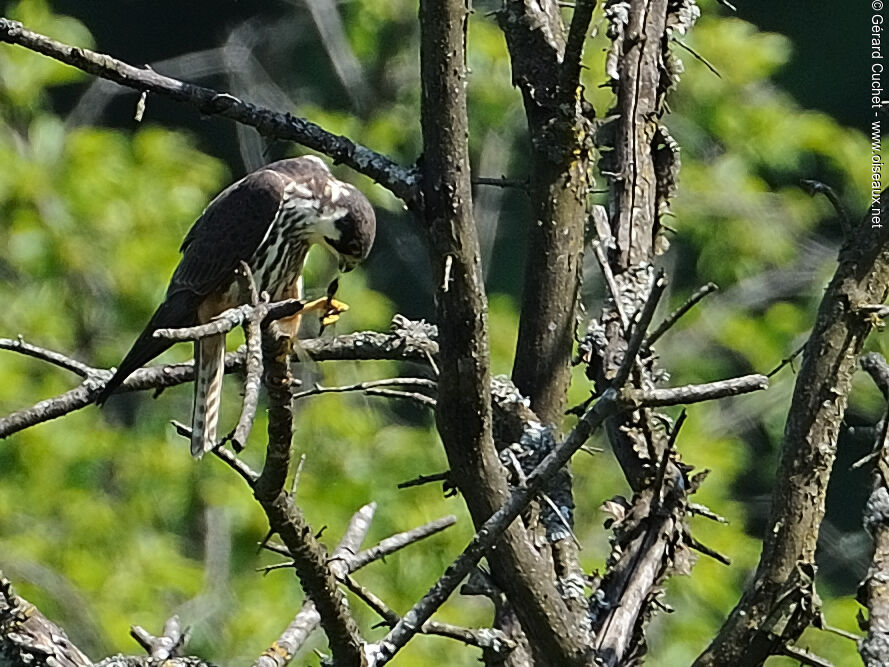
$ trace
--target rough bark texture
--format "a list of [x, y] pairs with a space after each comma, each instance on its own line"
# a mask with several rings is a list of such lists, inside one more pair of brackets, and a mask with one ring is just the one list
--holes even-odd
[[319, 614], [321, 624], [327, 636], [336, 664], [351, 667], [359, 667], [366, 664], [359, 628], [349, 612], [345, 597], [330, 566], [327, 551], [318, 541], [292, 497], [284, 488], [288, 471], [292, 434], [291, 389], [293, 379], [289, 369], [290, 343], [288, 338], [277, 333], [277, 329], [273, 324], [263, 337], [265, 365], [264, 383], [269, 395], [267, 456], [262, 473], [254, 488], [254, 494], [266, 513], [271, 531], [278, 534], [293, 558], [295, 570], [303, 588], [314, 604]]
[[[875, 323], [860, 307], [883, 302], [889, 290], [889, 225], [872, 228], [870, 212], [850, 233], [840, 251], [838, 268], [823, 297], [797, 378], [784, 434], [781, 458], [773, 493], [771, 514], [760, 562], [753, 581], [716, 638], [695, 664], [702, 667], [713, 665], [758, 665], [786, 644], [795, 640], [815, 617], [819, 605], [814, 593], [815, 552], [818, 533], [823, 516], [827, 485], [836, 452], [836, 444], [856, 364], [863, 342]], [[884, 192], [880, 200], [881, 217], [885, 218], [889, 196]]]
[[[660, 128], [658, 120], [664, 109], [667, 42], [665, 32], [668, 5], [667, 0], [633, 0], [626, 17], [616, 12], [609, 14], [614, 84], [617, 96], [616, 121], [603, 132], [603, 137], [613, 144], [613, 151], [603, 159], [602, 169], [610, 175], [609, 221], [614, 247], [608, 259], [619, 291], [601, 317], [607, 343], [597, 381], [608, 382], [622, 361], [626, 348], [626, 334], [620, 313], [620, 309], [631, 319], [645, 301], [653, 275], [652, 266], [660, 224], [661, 203], [656, 196], [657, 191], [670, 189], [663, 175], [655, 170], [655, 154]], [[618, 459], [634, 490], [642, 489], [663, 446], [663, 439], [647, 412], [641, 411], [617, 418], [608, 424], [608, 433]], [[636, 383], [646, 389], [653, 383], [650, 368], [646, 378], [636, 373]]]
[[69, 640], [66, 633], [25, 600], [14, 593], [9, 581], [0, 572], [0, 664], [16, 667], [89, 667], [93, 662]]
[[859, 645], [860, 654], [866, 667], [879, 667], [889, 664], [889, 489], [887, 485], [885, 473], [889, 470], [885, 443], [881, 443], [881, 462], [875, 475], [876, 479], [875, 486], [865, 508], [864, 525], [873, 538], [874, 552], [871, 565], [858, 593], [859, 600], [865, 605], [869, 612], [866, 624], [867, 636]]
[[580, 3], [582, 8], [573, 35], [574, 67], [563, 78], [566, 40], [558, 5], [554, 0], [532, 2], [510, 0], [498, 17], [512, 57], [513, 82], [522, 92], [531, 143], [530, 175], [533, 218], [531, 222], [518, 339], [512, 378], [521, 392], [530, 399], [532, 408], [546, 424], [560, 424], [565, 406], [575, 329], [587, 207], [590, 136], [590, 123], [582, 114], [583, 102], [577, 79], [579, 56], [576, 35], [585, 36], [593, 3]]
[[[617, 106], [596, 135], [603, 148], [600, 168], [609, 180], [609, 201], [606, 211], [593, 211], [603, 222], [596, 225], [603, 267], [612, 292], [599, 318], [593, 321], [581, 350], [590, 364], [587, 372], [599, 392], [618, 381], [622, 370], [629, 370], [628, 393], [654, 391], [661, 374], [647, 346], [631, 366], [625, 365], [632, 341], [641, 332], [637, 321], [658, 281], [653, 266], [659, 247], [660, 220], [672, 191], [679, 160], [660, 121], [665, 106], [665, 94], [679, 77], [671, 68], [667, 23], [678, 24], [680, 11], [689, 10], [685, 22], [690, 26], [697, 14], [693, 3], [671, 3], [666, 0], [608, 1], [605, 8], [612, 43], [605, 68], [617, 96]], [[674, 571], [687, 572], [693, 559], [688, 555], [686, 523], [687, 497], [695, 487], [685, 468], [674, 462], [664, 418], [646, 407], [617, 414], [605, 423], [608, 440], [634, 493], [633, 499], [620, 501], [627, 506], [615, 516], [612, 554], [601, 582], [591, 600], [598, 658], [604, 665], [637, 665], [646, 651], [644, 631], [664, 579]]]

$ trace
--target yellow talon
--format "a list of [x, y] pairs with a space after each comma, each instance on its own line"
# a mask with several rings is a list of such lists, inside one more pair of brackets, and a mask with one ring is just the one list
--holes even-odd
[[339, 319], [339, 315], [349, 309], [348, 304], [331, 297], [323, 297], [308, 303], [303, 307], [303, 312], [314, 311], [321, 311], [320, 322], [325, 327], [335, 322]]

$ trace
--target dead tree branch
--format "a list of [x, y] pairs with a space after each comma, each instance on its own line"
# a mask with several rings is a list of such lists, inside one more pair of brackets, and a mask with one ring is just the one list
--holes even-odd
[[315, 605], [337, 664], [356, 667], [366, 664], [359, 629], [348, 608], [344, 595], [337, 585], [336, 576], [329, 564], [326, 550], [318, 541], [292, 496], [284, 488], [289, 465], [292, 435], [291, 388], [293, 380], [289, 368], [290, 346], [289, 338], [278, 333], [273, 324], [265, 330], [263, 336], [263, 349], [265, 365], [264, 383], [269, 393], [268, 430], [268, 444], [265, 465], [254, 487], [254, 495], [262, 506], [269, 520], [270, 530], [279, 535], [294, 560], [294, 565], [302, 587]]
[[550, 0], [535, 3], [509, 0], [497, 16], [511, 56], [513, 83], [522, 93], [531, 145], [530, 168], [530, 192], [533, 214], [531, 221], [517, 345], [512, 377], [522, 394], [530, 398], [532, 410], [547, 424], [560, 424], [564, 409], [574, 337], [588, 196], [591, 124], [585, 113], [592, 113], [579, 88], [580, 59], [595, 1], [585, 0], [577, 4], [567, 38], [557, 2]]
[[[761, 558], [755, 577], [717, 636], [695, 664], [700, 667], [729, 664], [758, 665], [784, 645], [794, 642], [818, 614], [813, 578], [817, 537], [824, 512], [826, 491], [854, 371], [863, 344], [874, 323], [858, 306], [883, 302], [889, 291], [889, 226], [872, 227], [870, 210], [847, 238], [840, 250], [837, 270], [822, 299], [810, 338], [806, 345], [786, 423], [780, 463], [774, 486], [771, 515]], [[880, 215], [885, 216], [889, 203], [889, 194], [885, 190], [879, 200]]]
[[112, 81], [140, 92], [147, 91], [189, 104], [205, 115], [218, 115], [255, 128], [262, 135], [270, 138], [292, 141], [328, 156], [338, 163], [342, 163], [368, 176], [411, 206], [417, 206], [420, 185], [418, 175], [388, 158], [354, 142], [348, 138], [330, 133], [308, 120], [263, 108], [241, 100], [229, 94], [166, 77], [147, 68], [137, 68], [103, 54], [61, 43], [27, 29], [21, 23], [0, 17], [0, 41], [21, 46], [77, 68], [95, 76]]
[[377, 645], [377, 665], [382, 665], [390, 660], [445, 601], [461, 582], [497, 542], [501, 535], [515, 520], [551, 477], [556, 474], [604, 421], [626, 407], [620, 404], [618, 391], [608, 390], [583, 416], [569, 436], [538, 465], [527, 478], [524, 485], [514, 488], [507, 501], [480, 527], [470, 543], [426, 594]]
[[[884, 423], [875, 443], [875, 452], [876, 464], [873, 471], [873, 488], [865, 506], [863, 520], [864, 528], [870, 535], [874, 544], [873, 556], [866, 576], [859, 586], [857, 599], [867, 609], [868, 619], [859, 621], [868, 636], [859, 642], [859, 652], [866, 667], [876, 667], [889, 663], [889, 451], [885, 431], [887, 419], [884, 414]], [[889, 400], [889, 364], [881, 354], [873, 352], [861, 357], [860, 364], [883, 394], [884, 399]]]
[[[623, 411], [606, 421], [606, 432], [616, 457], [634, 493], [613, 525], [613, 554], [591, 603], [596, 656], [603, 665], [635, 664], [645, 652], [645, 629], [662, 581], [675, 570], [687, 570], [687, 497], [697, 485], [674, 460], [664, 426], [666, 418], [649, 409], [668, 396], [670, 401], [707, 397], [691, 386], [675, 392], [655, 387], [663, 376], [650, 342], [666, 329], [660, 327], [651, 334], [637, 324], [629, 334], [625, 324], [647, 310], [656, 283], [655, 256], [663, 250], [661, 219], [668, 211], [678, 169], [678, 149], [662, 123], [666, 94], [680, 78], [679, 62], [669, 51], [668, 24], [673, 34], [689, 30], [697, 15], [694, 3], [674, 3], [663, 0], [634, 0], [606, 3], [605, 10], [611, 44], [605, 67], [618, 101], [595, 136], [602, 146], [599, 168], [609, 181], [609, 200], [605, 211], [593, 210], [597, 234], [610, 252], [599, 252], [611, 294], [599, 317], [590, 323], [588, 334], [581, 346], [582, 358], [589, 363], [587, 374], [599, 390], [625, 377], [624, 395], [629, 398], [649, 393], [653, 405]], [[762, 388], [763, 384], [757, 377], [747, 388]]]
[[[357, 548], [356, 517], [369, 514], [372, 505], [364, 507], [355, 515], [340, 544], [331, 556], [331, 567], [336, 569], [338, 575], [354, 572], [368, 564], [391, 554], [416, 542], [439, 532], [455, 524], [457, 519], [453, 516], [447, 516], [411, 530], [388, 537], [369, 549], [354, 553]], [[316, 608], [311, 601], [307, 601], [285, 631], [262, 655], [254, 664], [254, 667], [284, 667], [299, 650], [320, 622], [320, 618]], [[266, 543], [265, 547], [271, 551], [289, 556], [286, 546]]]
[[93, 665], [92, 661], [71, 642], [64, 631], [47, 618], [32, 605], [15, 593], [10, 582], [0, 573], [0, 661], [13, 667], [87, 667]]
[[889, 485], [887, 485], [887, 472], [889, 472], [889, 456], [884, 442], [882, 443], [881, 454], [874, 476], [874, 487], [865, 507], [864, 526], [874, 541], [874, 552], [871, 565], [864, 580], [859, 587], [858, 598], [868, 611], [868, 617], [866, 621], [867, 637], [860, 642], [859, 649], [863, 661], [866, 667], [878, 667], [889, 663]]
[[[300, 611], [278, 639], [254, 662], [254, 667], [285, 667], [297, 653], [320, 622], [320, 615], [313, 601], [307, 600]], [[376, 509], [376, 503], [371, 503], [359, 509], [353, 516], [340, 542], [332, 554], [330, 568], [338, 577], [351, 570], [344, 558], [353, 555], [358, 551], [368, 532]]]
[[[402, 360], [428, 362], [438, 355], [437, 331], [421, 322], [412, 322], [400, 316], [395, 316], [391, 333], [369, 331], [346, 334], [332, 338], [319, 338], [299, 341], [298, 345], [307, 356], [316, 361], [389, 360]], [[60, 395], [0, 418], [0, 440], [29, 427], [57, 418], [92, 404], [111, 374], [109, 370], [94, 368], [56, 352], [13, 339], [0, 339], [0, 348], [22, 353], [58, 365], [53, 359], [57, 359], [67, 366], [79, 368], [86, 379], [81, 385]], [[161, 390], [192, 381], [194, 377], [193, 361], [184, 363], [150, 366], [136, 371], [123, 383], [121, 391]], [[225, 356], [225, 373], [243, 371], [246, 351], [243, 347], [238, 351]], [[300, 303], [297, 299], [270, 305], [265, 321], [269, 321], [273, 314], [285, 317], [294, 313], [290, 309]]]
[[[507, 478], [494, 446], [492, 431], [491, 382], [487, 325], [487, 308], [477, 234], [473, 218], [466, 104], [466, 26], [469, 6], [462, 0], [421, 0], [420, 11], [422, 99], [421, 114], [424, 148], [424, 208], [430, 232], [430, 245], [440, 346], [437, 422], [455, 483], [463, 495], [477, 528], [489, 519], [509, 496]], [[568, 666], [576, 663], [585, 648], [581, 622], [564, 604], [552, 578], [539, 576], [538, 555], [521, 524], [505, 523], [497, 549], [488, 555], [496, 580], [511, 601], [537, 652], [548, 660]], [[406, 626], [415, 627], [413, 616], [403, 619]]]

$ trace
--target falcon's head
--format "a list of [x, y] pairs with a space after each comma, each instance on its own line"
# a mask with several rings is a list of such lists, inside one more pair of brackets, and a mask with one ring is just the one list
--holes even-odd
[[345, 272], [350, 271], [367, 258], [374, 240], [376, 223], [374, 210], [363, 194], [350, 184], [338, 182], [339, 196], [336, 201], [338, 217], [334, 217], [331, 221], [332, 225], [326, 225], [322, 236], [323, 244], [337, 256], [340, 271]]
[[350, 271], [367, 258], [374, 240], [376, 224], [374, 210], [367, 198], [355, 187], [336, 178], [323, 161], [313, 155], [279, 161], [266, 167], [285, 176], [290, 182], [285, 189], [285, 196], [289, 197], [294, 208], [308, 207], [315, 214], [308, 217], [309, 227], [300, 233], [311, 242], [325, 246], [337, 257], [340, 270], [344, 272]]

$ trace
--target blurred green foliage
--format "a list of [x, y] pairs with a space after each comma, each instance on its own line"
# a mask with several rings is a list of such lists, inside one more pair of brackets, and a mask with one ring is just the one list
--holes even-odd
[[[173, 612], [195, 629], [191, 649], [213, 661], [250, 661], [278, 635], [303, 600], [292, 573], [282, 569], [263, 576], [255, 570], [276, 560], [255, 549], [266, 530], [265, 518], [240, 480], [215, 459], [195, 464], [167, 421], [188, 417], [191, 387], [178, 387], [160, 395], [118, 397], [102, 412], [92, 407], [0, 442], [0, 566], [30, 600], [66, 628], [91, 657], [137, 650], [126, 634], [131, 623], [156, 631]], [[713, 64], [720, 76], [677, 46], [687, 68], [665, 121], [682, 148], [683, 166], [667, 263], [674, 277], [670, 302], [676, 306], [699, 284], [715, 280], [723, 290], [703, 303], [665, 338], [659, 350], [676, 383], [704, 381], [774, 367], [804, 339], [839, 241], [839, 222], [826, 201], [807, 197], [797, 186], [801, 178], [819, 177], [837, 188], [856, 213], [867, 201], [866, 139], [818, 113], [805, 111], [769, 81], [791, 53], [788, 40], [721, 15], [711, 1], [686, 43]], [[4, 334], [63, 351], [94, 365], [116, 364], [161, 297], [184, 233], [212, 195], [238, 174], [198, 148], [193, 136], [149, 123], [116, 129], [70, 125], [53, 107], [53, 91], [88, 80], [75, 70], [19, 48], [3, 47], [0, 59], [0, 268]], [[307, 455], [297, 494], [310, 522], [334, 545], [352, 513], [370, 500], [379, 503], [369, 542], [448, 513], [459, 515], [457, 527], [360, 572], [358, 578], [400, 612], [421, 595], [470, 537], [470, 525], [460, 499], [444, 499], [438, 486], [396, 491], [397, 482], [447, 467], [429, 415], [412, 406], [351, 394], [303, 399], [298, 406], [294, 453]], [[697, 538], [734, 559], [731, 569], [703, 558], [691, 576], [672, 579], [665, 599], [677, 613], [659, 615], [650, 631], [651, 665], [685, 665], [702, 649], [733, 605], [759, 554], [757, 533], [767, 506], [771, 476], [793, 378], [786, 368], [767, 394], [692, 408], [679, 445], [685, 461], [713, 471], [696, 499], [730, 519], [729, 526], [693, 519]], [[310, 95], [296, 111], [408, 164], [420, 151], [415, 2], [356, 0], [342, 6], [347, 35], [378, 98], [361, 115], [344, 108], [326, 110]], [[512, 84], [503, 38], [492, 17], [478, 10], [470, 22], [470, 106], [473, 160], [482, 161], [489, 135], [501, 138], [507, 147], [504, 172], [526, 177], [522, 103]], [[502, 277], [489, 302], [493, 372], [509, 373], [516, 334], [516, 293], [524, 234], [522, 195], [510, 190], [499, 204], [492, 270]], [[609, 547], [598, 507], [605, 498], [629, 492], [608, 452], [575, 459], [578, 532], [587, 569], [601, 568]], [[5, 414], [74, 387], [78, 379], [34, 359], [0, 353], [0, 412]], [[372, 279], [361, 271], [342, 280], [342, 298], [353, 305], [339, 329], [385, 329], [405, 297], [372, 289], [372, 284], [413, 283], [371, 258]], [[21, 0], [8, 14], [64, 42], [91, 47], [87, 26], [51, 12], [46, 0]], [[338, 363], [297, 368], [304, 381], [341, 384], [411, 372], [394, 363]], [[443, 640], [419, 637], [396, 664], [471, 665], [478, 656]], [[829, 622], [853, 631], [856, 607], [847, 583], [824, 579], [821, 589]], [[586, 53], [586, 87], [601, 117], [611, 105], [610, 92], [602, 87], [602, 30]], [[489, 623], [491, 609], [482, 601], [457, 597], [441, 611], [442, 619], [469, 625]], [[813, 631], [804, 643], [840, 665], [854, 662], [853, 644]], [[341, 172], [371, 194], [384, 223], [394, 227], [401, 208], [389, 194], [359, 175]], [[880, 407], [875, 393], [861, 382], [852, 407], [872, 419]], [[260, 416], [246, 459], [260, 466], [265, 422]], [[233, 421], [238, 409], [237, 380], [230, 378], [223, 416]], [[307, 271], [310, 289], [324, 284], [325, 259], [316, 257]], [[579, 368], [570, 398], [582, 401], [588, 391]], [[377, 621], [357, 600], [353, 605], [365, 629]], [[177, 346], [166, 359], [187, 358], [188, 346]], [[381, 241], [396, 247], [398, 239], [382, 230]]]

